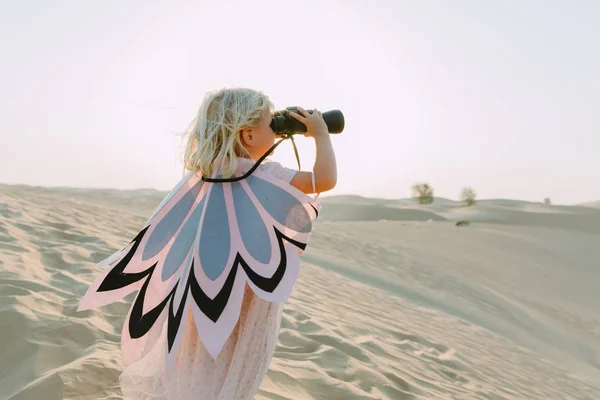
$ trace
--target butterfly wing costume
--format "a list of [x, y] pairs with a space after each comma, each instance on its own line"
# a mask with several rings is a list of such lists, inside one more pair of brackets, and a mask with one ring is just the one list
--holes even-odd
[[108, 266], [88, 289], [80, 303], [78, 311], [99, 307], [117, 301], [134, 291], [138, 290], [122, 329], [121, 349], [125, 365], [133, 363], [147, 354], [156, 343], [163, 328], [167, 329], [166, 351], [167, 371], [172, 370], [185, 327], [187, 315], [190, 307], [200, 340], [214, 360], [238, 322], [246, 283], [261, 299], [273, 302], [285, 302], [290, 295], [299, 273], [300, 256], [306, 247], [321, 205], [313, 198], [263, 170], [255, 170], [260, 161], [241, 179], [212, 180], [203, 178], [196, 173], [188, 173], [164, 199], [136, 237], [126, 246], [99, 264]]

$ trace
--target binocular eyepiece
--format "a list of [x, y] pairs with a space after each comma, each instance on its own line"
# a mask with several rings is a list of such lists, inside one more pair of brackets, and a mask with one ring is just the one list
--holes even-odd
[[[273, 131], [277, 134], [297, 134], [306, 132], [307, 130], [306, 126], [301, 122], [289, 115], [289, 112], [292, 111], [300, 115], [302, 115], [296, 107], [289, 107], [284, 110], [280, 110], [275, 112], [270, 125]], [[330, 110], [321, 114], [328, 128], [329, 134], [337, 134], [342, 132], [344, 128], [345, 122], [343, 113], [339, 110]], [[313, 114], [313, 110], [306, 110], [309, 114]]]

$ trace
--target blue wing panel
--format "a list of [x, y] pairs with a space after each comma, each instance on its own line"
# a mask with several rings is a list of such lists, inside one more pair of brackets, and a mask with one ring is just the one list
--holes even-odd
[[[312, 222], [309, 214], [298, 199], [282, 188], [255, 176], [251, 176], [246, 179], [252, 190], [267, 212], [278, 222], [286, 227], [302, 233], [309, 233], [312, 228]], [[290, 220], [290, 210], [294, 210], [294, 218]]]
[[245, 247], [252, 257], [258, 261], [264, 263], [269, 263], [271, 254], [271, 244], [266, 226], [256, 207], [240, 183], [232, 183], [232, 192], [235, 208], [235, 212], [241, 237]]
[[167, 244], [182, 223], [195, 201], [201, 189], [203, 182], [199, 181], [180, 199], [158, 224], [149, 238], [143, 250], [142, 256], [142, 260], [147, 260], [157, 255]]
[[161, 279], [164, 281], [168, 280], [177, 270], [184, 260], [189, 252], [192, 246], [197, 233], [203, 208], [204, 208], [205, 198], [203, 198], [184, 226], [175, 240], [168, 253], [163, 266]]
[[200, 263], [208, 278], [214, 281], [219, 277], [225, 268], [227, 260], [231, 251], [231, 239], [223, 188], [222, 184], [212, 185], [207, 203], [205, 216], [201, 228], [199, 248]]

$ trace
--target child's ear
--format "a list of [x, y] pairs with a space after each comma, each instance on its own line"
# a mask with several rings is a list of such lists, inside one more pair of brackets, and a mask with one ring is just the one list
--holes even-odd
[[243, 129], [241, 132], [241, 136], [242, 140], [245, 145], [252, 145], [254, 141], [254, 139], [253, 130], [249, 129]]

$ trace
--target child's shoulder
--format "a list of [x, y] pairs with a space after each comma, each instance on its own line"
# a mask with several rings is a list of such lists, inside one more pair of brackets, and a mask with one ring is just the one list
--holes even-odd
[[297, 170], [288, 168], [281, 165], [281, 164], [268, 158], [263, 161], [259, 167], [263, 171], [265, 171], [275, 176], [276, 177], [289, 183], [291, 181], [298, 171]]

